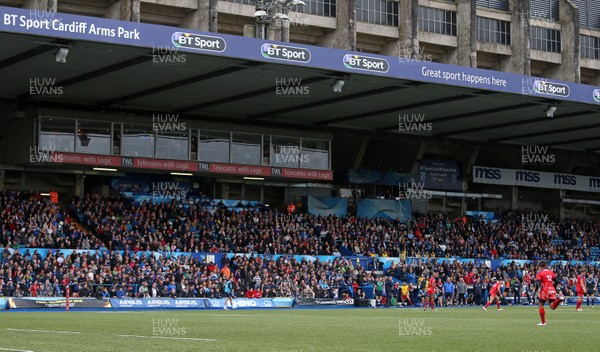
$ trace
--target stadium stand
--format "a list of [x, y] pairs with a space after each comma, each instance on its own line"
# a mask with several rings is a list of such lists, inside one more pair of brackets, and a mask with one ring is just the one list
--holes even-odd
[[[420, 304], [419, 292], [426, 277], [433, 272], [439, 273], [439, 288], [449, 279], [457, 288], [450, 298], [438, 304], [483, 304], [492, 280], [502, 278], [506, 281], [505, 296], [524, 298], [522, 303], [531, 303], [533, 298], [531, 281], [535, 268], [530, 265], [504, 265], [494, 270], [480, 263], [436, 262], [436, 258], [446, 257], [521, 260], [565, 260], [554, 268], [561, 278], [561, 289], [570, 294], [574, 276], [581, 268], [572, 264], [570, 260], [597, 260], [598, 223], [573, 218], [555, 223], [553, 219], [534, 229], [522, 219], [546, 218], [546, 214], [529, 210], [499, 209], [496, 222], [487, 222], [477, 218], [452, 218], [441, 212], [417, 214], [407, 223], [385, 220], [310, 216], [299, 212], [293, 215], [253, 206], [238, 210], [207, 200], [190, 204], [184, 201], [156, 204], [149, 202], [138, 204], [126, 198], [111, 198], [92, 195], [73, 200], [66, 211], [38, 193], [23, 191], [5, 191], [0, 194], [1, 218], [0, 237], [3, 247], [0, 274], [0, 294], [4, 296], [63, 296], [65, 289], [62, 279], [70, 278], [72, 295], [83, 297], [220, 297], [224, 281], [230, 276], [234, 278], [236, 295], [250, 297], [337, 298], [354, 297], [358, 290], [373, 289], [383, 304], [401, 300], [399, 284], [408, 283], [413, 304]], [[342, 249], [361, 255], [387, 257], [432, 257], [410, 263], [402, 259], [384, 270], [381, 263], [370, 268], [364, 268], [341, 256]], [[221, 263], [202, 262], [189, 255], [171, 256], [169, 252], [208, 252], [257, 254], [249, 256], [238, 255]], [[276, 260], [262, 259], [258, 254], [285, 254], [334, 255], [337, 259], [330, 262], [298, 260], [291, 256], [281, 256]], [[44, 257], [36, 250], [19, 253], [18, 247], [37, 248], [76, 249], [69, 254], [49, 251]]]

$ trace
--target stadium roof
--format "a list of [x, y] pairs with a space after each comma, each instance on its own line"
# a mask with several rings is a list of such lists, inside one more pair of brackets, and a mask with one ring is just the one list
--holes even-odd
[[[127, 41], [103, 42], [89, 40], [87, 36], [11, 28], [0, 26], [0, 42], [4, 43], [0, 56], [0, 98], [23, 103], [97, 111], [119, 111], [146, 115], [157, 111], [180, 113], [180, 118], [271, 126], [320, 131], [351, 130], [367, 133], [399, 133], [399, 114], [410, 119], [416, 115], [424, 116], [423, 122], [432, 123], [432, 133], [424, 138], [448, 138], [478, 142], [544, 145], [589, 152], [600, 152], [600, 107], [595, 101], [600, 95], [593, 87], [554, 81], [554, 88], [565, 86], [570, 93], [563, 96], [540, 93], [538, 83], [548, 81], [503, 73], [425, 62], [405, 62], [401, 73], [395, 74], [397, 62], [388, 62], [384, 72], [370, 72], [346, 65], [339, 70], [320, 63], [324, 56], [334, 53], [346, 57], [348, 52], [330, 49], [288, 44], [298, 48], [309, 48], [313, 58], [307, 62], [286, 62], [263, 55], [257, 59], [247, 59], [239, 50], [227, 56], [180, 47], [177, 54], [186, 54], [174, 59], [156, 58], [157, 50], [165, 54], [167, 46], [152, 37], [152, 45], [125, 45]], [[442, 78], [407, 79], [424, 74], [424, 68], [444, 73], [459, 69], [473, 77], [494, 76], [505, 81], [498, 90], [482, 89], [483, 85], [452, 81], [453, 85], [441, 84]], [[30, 79], [56, 77], [55, 85], [63, 88], [62, 98], [32, 98], [29, 93]], [[127, 29], [152, 27], [152, 31], [163, 31], [169, 35], [182, 29], [69, 15], [64, 15], [63, 21], [85, 20], [122, 26]], [[284, 78], [284, 85], [306, 86], [309, 90], [295, 96], [280, 97], [274, 93]], [[228, 49], [234, 40], [252, 45], [270, 43], [253, 39], [211, 34], [226, 39]], [[53, 56], [59, 46], [70, 46], [66, 64], [56, 63]], [[331, 86], [336, 78], [345, 80], [342, 93], [334, 93]], [[381, 56], [356, 54], [374, 64], [381, 63]], [[552, 105], [558, 106], [553, 118], [547, 117], [545, 110]], [[23, 11], [18, 9], [0, 8], [4, 11]]]

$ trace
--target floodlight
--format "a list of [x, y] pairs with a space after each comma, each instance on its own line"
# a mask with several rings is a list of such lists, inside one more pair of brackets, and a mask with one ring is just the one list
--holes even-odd
[[58, 49], [58, 50], [54, 55], [56, 63], [57, 62], [62, 63], [67, 63], [66, 58], [69, 52], [69, 49], [65, 47], [62, 47]]
[[557, 106], [555, 105], [551, 105], [553, 106], [547, 107], [549, 108], [545, 110], [545, 113], [547, 117], [554, 117], [554, 113], [556, 112], [557, 108]]
[[335, 79], [334, 83], [331, 86], [333, 90], [333, 92], [337, 93], [341, 93], [342, 91], [343, 85], [344, 87], [345, 81], [342, 79]]
[[264, 17], [267, 16], [267, 12], [264, 10], [258, 10], [254, 13], [254, 17], [256, 18], [260, 17]]

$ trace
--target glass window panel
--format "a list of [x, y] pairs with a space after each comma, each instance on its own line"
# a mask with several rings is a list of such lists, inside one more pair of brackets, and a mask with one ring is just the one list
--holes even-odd
[[41, 117], [41, 129], [38, 141], [39, 147], [43, 147], [49, 150], [68, 152], [74, 152], [75, 130], [75, 119], [70, 119], [50, 117]]
[[157, 136], [156, 153], [156, 157], [160, 158], [175, 159], [189, 159], [189, 130], [184, 132], [159, 134]]
[[302, 139], [302, 146], [301, 167], [305, 168], [320, 169], [330, 169], [329, 160], [329, 141], [324, 140], [310, 139]]
[[231, 163], [243, 164], [258, 165], [261, 165], [262, 149], [262, 135], [236, 133], [232, 133], [231, 154]]
[[275, 166], [294, 167], [300, 167], [301, 151], [300, 138], [271, 136], [271, 165]]
[[111, 153], [111, 122], [80, 120], [76, 121], [78, 123], [76, 143], [76, 151], [81, 153], [100, 154], [107, 155]]
[[211, 162], [222, 162], [226, 163], [229, 162], [230, 146], [230, 133], [228, 132], [200, 130], [199, 149], [199, 160]]
[[128, 124], [124, 123], [123, 126], [123, 132], [121, 138], [121, 151], [123, 156], [149, 157], [154, 157], [155, 134], [151, 125]]

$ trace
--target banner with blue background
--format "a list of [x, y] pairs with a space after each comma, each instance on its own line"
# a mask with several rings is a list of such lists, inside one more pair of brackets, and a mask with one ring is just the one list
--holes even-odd
[[334, 197], [324, 198], [318, 197], [308, 196], [308, 213], [312, 215], [318, 215], [326, 217], [330, 215], [334, 215], [338, 217], [343, 217], [347, 215], [348, 202], [348, 198], [338, 198]]
[[384, 218], [392, 220], [398, 220], [403, 222], [407, 220], [411, 217], [411, 203], [407, 200], [400, 200], [402, 201], [395, 200], [363, 199], [358, 202], [358, 216], [364, 218]]

